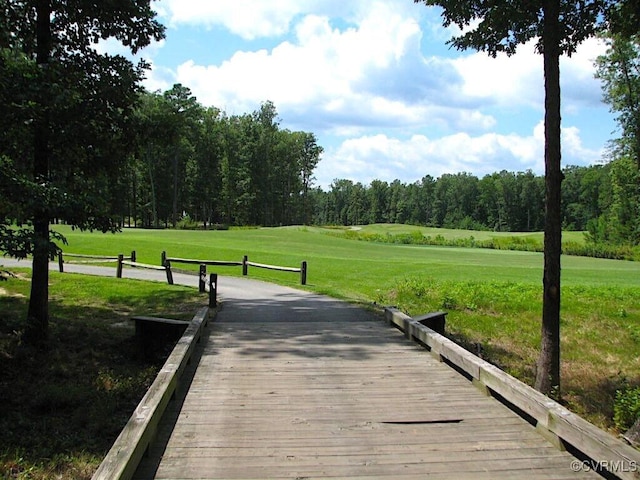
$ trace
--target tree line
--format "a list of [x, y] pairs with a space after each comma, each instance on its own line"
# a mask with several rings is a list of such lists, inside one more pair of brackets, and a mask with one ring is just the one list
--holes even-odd
[[119, 214], [121, 223], [128, 226], [157, 227], [175, 227], [179, 224], [202, 224], [206, 229], [214, 225], [279, 225], [311, 222], [311, 211], [309, 199], [313, 172], [323, 151], [313, 133], [280, 129], [276, 108], [272, 102], [266, 101], [254, 112], [241, 115], [229, 115], [215, 107], [206, 107], [200, 104], [187, 87], [177, 84], [165, 92], [144, 92], [134, 113], [134, 123], [137, 134], [136, 145], [119, 180], [119, 203], [115, 211]]
[[[312, 196], [314, 205], [314, 223], [321, 225], [352, 225], [376, 223], [398, 223], [447, 228], [517, 232], [541, 231], [544, 226], [544, 177], [529, 171], [516, 173], [503, 170], [480, 178], [468, 173], [445, 174], [438, 178], [427, 175], [414, 183], [404, 183], [399, 180], [390, 182], [375, 180], [368, 185], [346, 179], [334, 180], [328, 190], [315, 189]], [[563, 169], [562, 197], [563, 201], [561, 211], [563, 230], [586, 231], [592, 241], [604, 243], [639, 243], [640, 217], [635, 213], [640, 202], [638, 169], [627, 156], [602, 165], [580, 166], [568, 166]]]
[[[313, 133], [289, 131], [280, 127], [275, 105], [267, 100], [255, 112], [229, 116], [218, 108], [202, 106], [187, 87], [177, 84], [165, 92], [142, 92], [132, 116], [134, 145], [111, 192], [114, 211], [120, 225], [145, 227], [224, 228], [228, 226], [264, 226], [306, 224], [343, 226], [376, 223], [412, 224], [437, 227], [510, 232], [541, 231], [544, 227], [545, 178], [530, 171], [520, 172], [500, 171], [480, 178], [465, 172], [434, 177], [428, 174], [413, 183], [376, 180], [367, 185], [347, 179], [335, 179], [327, 189], [314, 186], [314, 173], [323, 152]], [[640, 203], [639, 176], [634, 154], [614, 154], [612, 161], [601, 165], [564, 167], [563, 172], [561, 217], [564, 230], [588, 231], [589, 238], [596, 242], [639, 244], [640, 218], [637, 207]]]
[[[118, 223], [123, 226], [159, 227], [214, 228], [230, 226], [266, 226], [304, 224], [325, 225], [352, 225], [376, 223], [412, 224], [437, 227], [510, 232], [542, 231], [545, 220], [545, 180], [531, 171], [520, 172], [500, 171], [480, 178], [467, 172], [443, 175], [437, 178], [427, 174], [414, 183], [376, 180], [367, 185], [347, 179], [335, 179], [327, 189], [314, 186], [314, 173], [323, 152], [313, 133], [281, 129], [275, 104], [267, 100], [254, 112], [230, 116], [218, 108], [202, 106], [187, 87], [177, 84], [165, 92], [141, 92], [132, 116], [133, 146], [110, 192]], [[563, 229], [587, 232], [594, 242], [639, 244], [640, 240], [640, 193], [637, 187], [640, 181], [635, 156], [616, 147], [612, 152], [612, 161], [601, 165], [564, 167], [563, 171], [561, 216]]]

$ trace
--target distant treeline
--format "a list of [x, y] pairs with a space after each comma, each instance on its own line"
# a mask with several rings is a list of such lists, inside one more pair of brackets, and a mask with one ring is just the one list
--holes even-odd
[[[314, 223], [324, 225], [352, 225], [376, 223], [414, 224], [434, 227], [512, 232], [531, 232], [544, 230], [544, 177], [536, 175], [530, 171], [517, 173], [504, 171], [479, 178], [468, 173], [446, 174], [438, 178], [427, 176], [414, 183], [373, 181], [369, 186], [342, 179], [333, 181], [328, 191], [317, 189], [313, 190]], [[640, 229], [639, 214], [640, 202], [638, 169], [631, 160], [622, 159], [603, 165], [583, 166], [570, 166], [564, 169], [565, 178], [562, 185], [563, 205], [563, 227], [567, 230], [588, 231], [590, 239], [597, 243], [638, 244]]]

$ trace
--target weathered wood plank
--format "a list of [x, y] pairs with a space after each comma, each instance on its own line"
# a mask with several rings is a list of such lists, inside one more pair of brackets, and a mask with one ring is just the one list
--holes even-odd
[[589, 472], [571, 472], [573, 457], [552, 447], [533, 427], [494, 399], [481, 394], [468, 380], [426, 352], [385, 327], [381, 321], [363, 322], [324, 322], [216, 323], [212, 327], [197, 370], [154, 478], [191, 478], [393, 478], [592, 478]]
[[[513, 478], [515, 472], [528, 472], [527, 478], [557, 478], [558, 463], [539, 458], [537, 466], [532, 466], [532, 459], [511, 459], [507, 461], [486, 462], [473, 460], [450, 462], [442, 458], [438, 461], [429, 464], [419, 463], [407, 463], [403, 465], [391, 464], [378, 464], [365, 460], [353, 465], [302, 465], [288, 464], [285, 459], [281, 464], [268, 467], [239, 465], [228, 467], [219, 467], [205, 459], [189, 459], [174, 462], [158, 472], [156, 479], [174, 479], [203, 478], [202, 472], [208, 472], [207, 478], [272, 478], [277, 477], [300, 478], [350, 478], [357, 475], [373, 477], [398, 474], [399, 470], [405, 474], [423, 475], [423, 479], [434, 473], [448, 474], [450, 479], [457, 479], [460, 473], [474, 473], [487, 472], [490, 468], [494, 478]], [[594, 478], [590, 472], [579, 472], [572, 478]], [[556, 467], [552, 471], [549, 467]]]

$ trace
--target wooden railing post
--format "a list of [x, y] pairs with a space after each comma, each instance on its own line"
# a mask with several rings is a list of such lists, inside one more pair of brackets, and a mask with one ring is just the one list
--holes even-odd
[[136, 252], [134, 249], [131, 253], [131, 262], [136, 262]]
[[305, 261], [304, 260], [301, 264], [301, 285], [306, 285], [307, 279], [307, 262]]
[[118, 257], [117, 269], [116, 274], [117, 278], [122, 278], [122, 274], [123, 266], [124, 255], [123, 254], [119, 254]]
[[248, 274], [248, 257], [246, 254], [243, 258], [242, 266], [243, 270], [243, 273], [242, 271], [243, 276], [247, 276]]
[[212, 308], [217, 306], [217, 286], [218, 276], [215, 272], [210, 275], [209, 303], [209, 307]]
[[167, 259], [166, 251], [162, 251], [161, 254], [161, 266], [166, 266], [166, 257]]
[[61, 273], [63, 273], [64, 269], [63, 265], [64, 263], [62, 250], [61, 249], [58, 253], [58, 257], [59, 271]]
[[174, 284], [173, 277], [171, 269], [171, 265], [170, 261], [165, 259], [164, 265], [166, 272], [167, 280], [169, 285], [173, 285]]
[[199, 291], [200, 293], [204, 293], [205, 291], [206, 277], [206, 264], [200, 264], [199, 271]]

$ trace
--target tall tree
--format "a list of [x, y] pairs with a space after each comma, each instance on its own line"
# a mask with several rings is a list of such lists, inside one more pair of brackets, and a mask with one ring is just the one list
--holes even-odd
[[33, 270], [27, 322], [23, 337], [26, 342], [36, 345], [45, 344], [48, 332], [48, 261], [56, 246], [52, 243], [49, 228], [51, 218], [62, 218], [81, 228], [97, 228], [104, 231], [116, 229], [104, 200], [110, 196], [108, 178], [117, 171], [117, 160], [122, 158], [128, 144], [128, 121], [145, 65], [134, 65], [123, 57], [97, 53], [96, 42], [114, 37], [134, 53], [163, 35], [163, 27], [155, 21], [149, 0], [114, 0], [107, 2], [88, 0], [5, 0], [0, 3], [3, 19], [0, 23], [0, 47], [4, 61], [0, 65], [0, 77], [9, 76], [17, 82], [9, 87], [16, 96], [2, 96], [4, 120], [24, 125], [23, 136], [31, 139], [21, 148], [7, 140], [5, 131], [1, 135], [6, 170], [15, 175], [3, 180], [15, 185], [11, 192], [17, 194], [8, 200], [21, 214], [21, 219], [11, 215], [3, 217], [4, 224], [16, 222], [25, 226], [17, 231], [4, 228], [2, 242], [9, 254], [18, 256], [33, 255]]
[[518, 45], [537, 38], [537, 50], [543, 54], [545, 86], [545, 221], [542, 332], [541, 350], [538, 362], [535, 386], [538, 390], [556, 397], [560, 397], [560, 268], [561, 246], [561, 157], [560, 74], [559, 61], [562, 54], [571, 55], [580, 43], [597, 32], [615, 0], [535, 0], [524, 2], [509, 0], [471, 0], [463, 2], [456, 0], [413, 0], [418, 3], [441, 7], [444, 26], [457, 25], [464, 32], [451, 39], [450, 43], [459, 49], [477, 49], [495, 57], [498, 53], [515, 54]]
[[306, 224], [310, 223], [311, 213], [311, 209], [309, 205], [309, 192], [314, 182], [313, 172], [317, 165], [324, 150], [321, 146], [317, 144], [317, 140], [314, 133], [300, 132], [303, 138], [303, 146], [299, 160], [298, 166], [301, 178], [302, 188], [302, 223]]
[[620, 34], [612, 34], [607, 41], [608, 47], [606, 54], [597, 58], [597, 76], [602, 82], [604, 100], [609, 104], [612, 112], [617, 115], [617, 121], [620, 127], [622, 136], [615, 143], [617, 148], [614, 154], [619, 155], [631, 155], [640, 169], [640, 35], [627, 36]]

